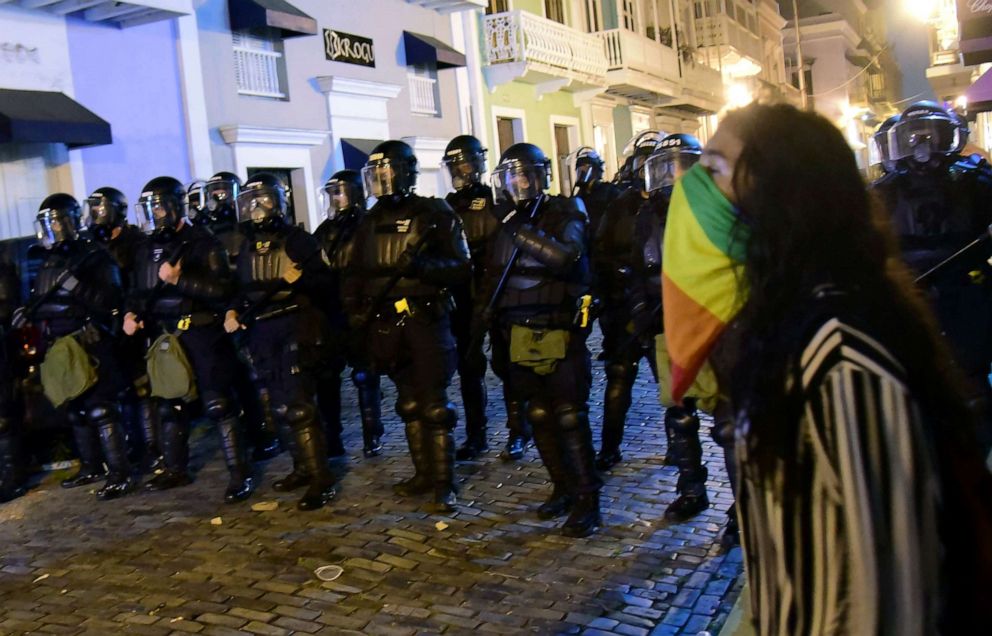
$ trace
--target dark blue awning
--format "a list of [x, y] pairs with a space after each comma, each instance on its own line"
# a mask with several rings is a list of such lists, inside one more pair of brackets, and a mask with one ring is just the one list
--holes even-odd
[[407, 66], [419, 65], [421, 64], [432, 65], [439, 69], [462, 67], [466, 66], [466, 56], [447, 44], [430, 36], [404, 31], [403, 35]]
[[111, 125], [63, 93], [57, 92], [0, 89], [0, 143], [64, 143], [70, 148], [112, 144]]
[[343, 138], [341, 142], [343, 158], [346, 169], [360, 171], [366, 164], [369, 156], [374, 148], [382, 142], [382, 140], [371, 140], [365, 139]]

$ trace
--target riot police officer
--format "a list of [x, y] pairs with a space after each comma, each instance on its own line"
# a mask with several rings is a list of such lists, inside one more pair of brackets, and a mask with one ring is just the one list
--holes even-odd
[[454, 447], [455, 407], [448, 401], [447, 390], [458, 361], [449, 316], [451, 301], [448, 288], [467, 282], [471, 269], [470, 256], [459, 218], [444, 201], [414, 194], [419, 165], [411, 147], [401, 141], [391, 140], [376, 146], [362, 171], [366, 192], [376, 198], [376, 203], [358, 227], [350, 283], [345, 298], [354, 326], [367, 328], [369, 349], [374, 370], [387, 373], [398, 387], [396, 409], [403, 421], [415, 472], [414, 476], [395, 485], [393, 490], [402, 497], [433, 492], [432, 512], [451, 512], [456, 504], [454, 477]]
[[325, 292], [328, 279], [322, 251], [314, 237], [287, 220], [288, 193], [284, 184], [272, 174], [262, 173], [249, 178], [238, 197], [239, 220], [246, 224], [248, 235], [240, 248], [236, 269], [238, 292], [225, 317], [225, 328], [229, 334], [247, 328], [248, 349], [260, 382], [270, 393], [275, 414], [289, 431], [287, 438], [293, 461], [292, 473], [272, 485], [278, 491], [291, 491], [306, 485], [306, 490], [297, 504], [298, 509], [308, 511], [321, 508], [335, 496], [334, 480], [328, 468], [326, 436], [318, 423], [315, 406], [316, 371], [323, 363], [326, 350], [326, 324], [313, 299]]
[[[123, 300], [123, 290], [118, 266], [106, 251], [81, 237], [81, 207], [71, 195], [59, 193], [50, 196], [42, 203], [35, 223], [39, 240], [46, 249], [45, 258], [38, 273], [29, 303], [16, 322], [31, 320], [41, 323], [46, 342], [50, 345], [64, 337], [75, 337], [94, 362], [96, 383], [67, 403], [81, 464], [79, 472], [62, 483], [69, 488], [90, 483], [102, 476], [100, 449], [109, 470], [105, 484], [97, 493], [98, 499], [113, 499], [129, 493], [135, 486], [126, 452], [126, 443], [117, 396], [126, 388], [126, 380], [117, 360], [114, 334], [118, 328]], [[46, 359], [53, 354], [50, 347]]]
[[537, 448], [553, 482], [553, 493], [538, 509], [538, 517], [548, 520], [570, 512], [562, 530], [566, 536], [588, 536], [600, 523], [599, 498], [600, 480], [595, 469], [587, 402], [591, 383], [591, 363], [586, 341], [589, 331], [591, 302], [585, 213], [578, 200], [548, 195], [552, 169], [546, 155], [533, 144], [518, 143], [505, 150], [492, 176], [495, 197], [511, 203], [503, 209], [502, 225], [491, 249], [484, 297], [493, 311], [482, 319], [490, 325], [494, 369], [507, 385], [511, 398], [525, 403]]
[[[992, 216], [992, 171], [984, 161], [962, 157], [969, 133], [962, 120], [934, 103], [923, 101], [909, 106], [888, 132], [888, 161], [899, 163], [901, 169], [888, 173], [874, 184], [875, 191], [881, 194], [899, 237], [904, 260], [920, 276], [978, 237], [987, 235]], [[970, 250], [922, 282], [959, 367], [969, 381], [971, 407], [984, 428], [980, 432], [986, 454], [992, 447], [992, 422], [988, 376], [992, 359], [992, 269], [986, 261], [989, 255], [987, 249]]]
[[[82, 224], [94, 241], [106, 248], [119, 266], [126, 294], [132, 275], [137, 248], [144, 238], [144, 234], [136, 227], [127, 222], [128, 203], [124, 194], [115, 188], [101, 187], [94, 191], [83, 203]], [[119, 358], [131, 386], [125, 399], [135, 426], [143, 444], [141, 458], [143, 471], [150, 474], [160, 467], [157, 407], [150, 395], [144, 357], [148, 344], [144, 339], [127, 337], [120, 340]]]
[[[215, 425], [221, 437], [221, 447], [229, 473], [229, 482], [224, 494], [225, 503], [245, 500], [254, 488], [254, 480], [245, 456], [244, 440], [232, 391], [234, 350], [222, 327], [222, 312], [231, 292], [231, 277], [226, 253], [218, 240], [207, 230], [189, 223], [186, 213], [186, 190], [178, 180], [163, 175], [146, 183], [136, 208], [139, 223], [149, 236], [138, 248], [124, 329], [126, 334], [134, 336], [143, 329], [160, 344], [148, 353], [158, 355], [157, 348], [166, 344], [157, 337], [170, 334], [176, 337], [190, 369], [195, 388], [207, 416]], [[188, 470], [190, 415], [189, 403], [195, 397], [191, 392], [181, 397], [169, 396], [158, 401], [164, 469], [145, 484], [147, 490], [158, 491], [187, 485], [191, 482]], [[151, 389], [153, 395], [162, 394], [153, 379]]]
[[10, 334], [11, 320], [16, 309], [19, 305], [20, 293], [20, 284], [15, 264], [0, 261], [0, 503], [8, 501], [23, 494], [23, 467], [21, 455], [19, 423], [15, 407], [15, 378], [12, 367]]
[[889, 160], [888, 133], [898, 122], [901, 118], [900, 114], [896, 114], [883, 121], [872, 136], [870, 150], [871, 176], [877, 179], [900, 168], [899, 162]]
[[565, 185], [572, 195], [582, 199], [589, 217], [589, 228], [590, 236], [595, 236], [601, 220], [611, 204], [621, 193], [621, 188], [614, 184], [603, 180], [605, 163], [596, 150], [587, 146], [583, 146], [570, 155], [566, 162], [566, 173], [571, 177], [572, 183]]
[[[472, 329], [472, 319], [475, 314], [476, 293], [482, 280], [489, 245], [499, 222], [492, 213], [493, 201], [491, 189], [482, 182], [486, 172], [486, 150], [475, 136], [461, 135], [449, 141], [443, 160], [443, 167], [454, 191], [446, 196], [446, 201], [460, 218], [466, 235], [473, 265], [473, 279], [466, 284], [455, 286], [452, 290], [455, 306], [451, 319], [459, 356], [458, 367], [462, 399], [466, 422], [466, 441], [456, 452], [456, 459], [460, 461], [473, 459], [488, 449], [487, 432], [487, 392], [485, 382], [486, 358], [482, 348], [484, 344]], [[501, 455], [508, 460], [521, 458], [529, 436], [526, 432], [520, 403], [509, 402], [507, 406], [509, 435], [507, 446]]]
[[[196, 182], [189, 189], [189, 210], [194, 222], [209, 229], [220, 241], [228, 255], [232, 272], [245, 236], [238, 221], [237, 200], [242, 188], [240, 177], [230, 172], [220, 171], [205, 182]], [[243, 411], [243, 423], [254, 460], [261, 461], [278, 455], [281, 450], [276, 432], [270, 397], [267, 390], [258, 383], [256, 373], [247, 359], [242, 334], [234, 334], [234, 342], [238, 355], [235, 368], [234, 389], [238, 404]]]
[[[350, 330], [341, 295], [354, 252], [354, 236], [359, 224], [366, 213], [364, 192], [360, 173], [353, 170], [343, 170], [334, 174], [321, 189], [321, 197], [327, 217], [314, 231], [314, 235], [327, 257], [333, 279], [333, 287], [322, 294], [324, 310], [328, 317], [333, 345], [331, 361], [320, 374], [317, 393], [330, 449], [336, 445], [343, 452], [341, 440], [341, 374], [347, 364], [352, 367], [351, 378], [357, 390], [363, 435], [363, 453], [366, 458], [376, 456], [382, 453], [382, 437], [380, 376], [370, 370], [367, 352], [360, 338]], [[333, 456], [334, 450], [328, 452]]]

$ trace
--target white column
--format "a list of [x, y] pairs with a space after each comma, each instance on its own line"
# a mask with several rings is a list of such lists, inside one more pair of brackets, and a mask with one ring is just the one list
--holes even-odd
[[398, 95], [403, 87], [399, 85], [333, 76], [315, 77], [319, 89], [327, 96], [329, 119], [329, 125], [332, 138], [332, 171], [344, 169], [343, 153], [340, 140], [347, 138], [378, 140], [389, 140], [390, 133], [387, 103]]
[[[473, 12], [463, 12], [461, 16], [465, 41], [465, 51], [467, 63], [466, 72], [469, 79], [469, 96], [472, 113], [472, 129], [474, 134], [485, 147], [498, 154], [497, 144], [490, 136], [487, 124], [489, 117], [485, 103], [486, 87], [481, 62], [481, 53], [479, 45], [478, 13]], [[489, 156], [491, 166], [499, 157]]]
[[176, 28], [177, 52], [181, 81], [190, 169], [190, 173], [193, 179], [207, 179], [214, 174], [209, 131], [209, 124], [205, 97], [203, 71], [198, 37], [199, 31], [196, 13], [176, 18]]

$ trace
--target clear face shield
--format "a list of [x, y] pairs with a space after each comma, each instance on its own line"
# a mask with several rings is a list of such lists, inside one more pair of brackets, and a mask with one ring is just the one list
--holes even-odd
[[215, 215], [225, 209], [234, 211], [239, 194], [239, 188], [237, 182], [219, 180], [217, 181], [208, 181], [203, 185], [201, 199], [202, 205], [209, 214]]
[[460, 191], [464, 189], [483, 182], [484, 175], [487, 171], [486, 160], [482, 155], [466, 155], [460, 153], [450, 157], [445, 157], [442, 161], [442, 172], [445, 176], [448, 188], [454, 191]]
[[921, 164], [928, 163], [935, 155], [947, 155], [962, 151], [964, 144], [964, 138], [959, 127], [948, 118], [935, 116], [922, 118], [908, 119], [899, 122], [888, 131], [887, 136], [888, 159], [893, 161], [901, 159], [910, 159]]
[[278, 192], [271, 188], [265, 187], [261, 188], [252, 188], [241, 192], [237, 198], [238, 220], [241, 223], [249, 222], [258, 224], [270, 219], [282, 216], [283, 212], [280, 204]]
[[515, 161], [500, 164], [494, 171], [492, 177], [492, 186], [496, 202], [508, 201], [515, 204], [536, 198], [550, 187], [551, 177], [547, 166], [528, 164]]
[[601, 163], [597, 156], [592, 155], [592, 148], [583, 147], [568, 155], [565, 161], [565, 167], [562, 173], [562, 192], [572, 192], [576, 188], [602, 178], [603, 171]]
[[388, 159], [382, 159], [365, 166], [361, 172], [366, 193], [377, 199], [390, 196], [401, 196], [407, 194], [407, 190], [401, 185], [415, 180], [415, 173], [411, 174], [409, 166], [405, 163], [392, 164]]
[[645, 190], [650, 193], [665, 188], [671, 188], [679, 177], [700, 160], [701, 155], [700, 151], [678, 148], [664, 148], [648, 157], [644, 165]]
[[190, 184], [187, 188], [187, 199], [188, 215], [191, 220], [195, 222], [200, 222], [204, 220], [201, 217], [205, 212], [203, 191], [206, 181], [198, 180]]
[[147, 234], [165, 230], [175, 230], [180, 220], [183, 216], [182, 203], [177, 201], [171, 196], [163, 197], [155, 195], [152, 196], [143, 196], [135, 206], [135, 212], [139, 228]]
[[44, 209], [39, 212], [35, 220], [36, 237], [45, 249], [51, 249], [60, 242], [75, 240], [78, 236], [78, 232], [70, 215], [60, 211], [49, 209]]
[[360, 192], [357, 192], [353, 184], [342, 181], [331, 181], [317, 192], [327, 219], [332, 220], [336, 218], [346, 211], [357, 206], [361, 206], [364, 202]]
[[83, 210], [81, 222], [81, 226], [92, 234], [94, 238], [103, 241], [108, 240], [115, 224], [116, 216], [112, 203], [105, 196], [94, 196], [86, 199], [83, 203]]

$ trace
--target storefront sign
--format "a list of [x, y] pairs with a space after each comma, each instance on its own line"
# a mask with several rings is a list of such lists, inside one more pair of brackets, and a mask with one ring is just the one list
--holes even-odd
[[373, 39], [346, 33], [324, 29], [325, 56], [327, 60], [371, 67], [375, 67], [375, 57]]

